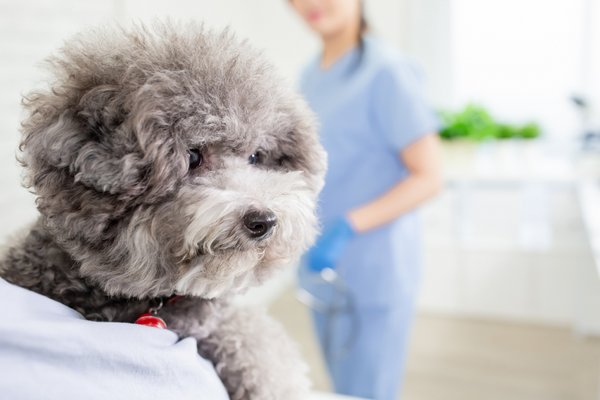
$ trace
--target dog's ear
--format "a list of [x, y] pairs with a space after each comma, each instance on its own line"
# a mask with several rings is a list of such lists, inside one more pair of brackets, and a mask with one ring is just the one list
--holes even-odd
[[[70, 150], [69, 170], [75, 181], [94, 188], [98, 191], [113, 194], [122, 194], [127, 191], [132, 195], [140, 195], [141, 189], [135, 184], [140, 181], [145, 167], [141, 161], [143, 157], [131, 136], [124, 132], [121, 126], [123, 119], [119, 104], [115, 101], [117, 88], [106, 85], [92, 88], [85, 94], [80, 101], [75, 119], [79, 127], [80, 133], [86, 140]], [[50, 151], [52, 147], [46, 147], [46, 151]], [[60, 137], [53, 140], [61, 141]]]
[[57, 93], [39, 94], [29, 99], [26, 104], [31, 111], [31, 117], [23, 125], [23, 139], [20, 146], [23, 153], [22, 162], [29, 170], [29, 185], [34, 187], [39, 194], [43, 196], [43, 186], [54, 186], [59, 182], [47, 182], [48, 179], [56, 180], [58, 176], [64, 185], [66, 180], [81, 184], [98, 192], [117, 196], [123, 200], [135, 199], [151, 203], [160, 192], [163, 196], [174, 189], [177, 180], [186, 170], [185, 149], [179, 149], [176, 140], [169, 133], [169, 127], [156, 109], [145, 111], [143, 102], [135, 105], [135, 109], [128, 109], [127, 99], [116, 86], [102, 85], [88, 90], [76, 104], [62, 104], [61, 108], [52, 104], [61, 101]]

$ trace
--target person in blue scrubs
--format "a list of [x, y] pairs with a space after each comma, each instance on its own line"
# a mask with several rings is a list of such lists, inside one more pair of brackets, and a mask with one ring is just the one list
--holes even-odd
[[[421, 75], [417, 65], [394, 48], [366, 30], [361, 0], [289, 0], [293, 7], [322, 39], [324, 49], [306, 68], [301, 78], [301, 90], [320, 121], [320, 139], [328, 154], [329, 166], [320, 200], [321, 220], [324, 230], [314, 246], [304, 258], [305, 262], [300, 269], [300, 285], [327, 307], [313, 311], [314, 321], [336, 392], [369, 399], [395, 400], [400, 392], [420, 274], [420, 226], [416, 207], [437, 192], [441, 186], [437, 136], [438, 120], [424, 97]], [[333, 284], [321, 279], [319, 273], [328, 268], [338, 273], [339, 281]]]

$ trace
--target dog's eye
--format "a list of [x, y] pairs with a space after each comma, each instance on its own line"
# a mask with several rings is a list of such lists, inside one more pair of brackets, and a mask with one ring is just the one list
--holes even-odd
[[202, 155], [198, 149], [191, 149], [189, 150], [188, 151], [189, 161], [189, 165], [190, 169], [194, 169], [201, 165], [203, 160], [203, 159]]
[[255, 153], [249, 156], [249, 164], [251, 164], [252, 165], [257, 163], [258, 161], [258, 152]]

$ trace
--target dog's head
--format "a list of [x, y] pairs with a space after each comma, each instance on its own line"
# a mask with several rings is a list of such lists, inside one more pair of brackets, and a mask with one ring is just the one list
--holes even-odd
[[195, 24], [155, 23], [152, 28], [140, 26], [127, 30], [106, 28], [94, 30], [72, 39], [48, 62], [53, 78], [49, 90], [33, 92], [23, 101], [30, 114], [23, 124], [22, 162], [26, 168], [26, 184], [34, 189], [45, 226], [59, 244], [74, 257], [81, 275], [102, 286], [107, 293], [136, 297], [168, 295], [174, 293], [212, 298], [260, 282], [277, 267], [296, 257], [312, 243], [316, 234], [315, 203], [326, 169], [325, 154], [317, 139], [313, 117], [304, 101], [282, 82], [262, 56], [227, 32], [217, 34]]

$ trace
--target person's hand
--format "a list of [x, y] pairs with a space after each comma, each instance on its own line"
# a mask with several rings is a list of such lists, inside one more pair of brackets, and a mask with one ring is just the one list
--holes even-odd
[[325, 229], [323, 233], [318, 239], [314, 247], [310, 249], [307, 256], [308, 266], [312, 271], [319, 272], [326, 268], [334, 269], [348, 243], [356, 234], [349, 222], [344, 218], [338, 218]]

